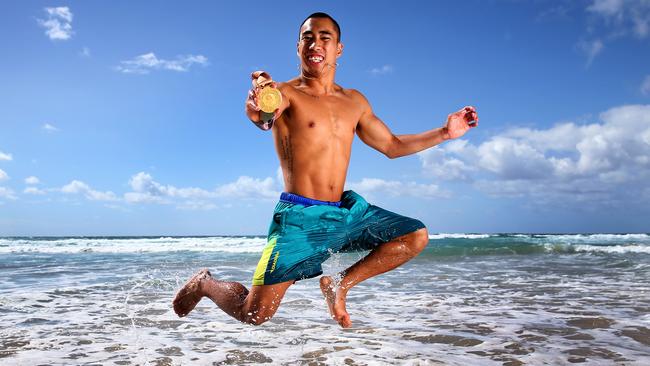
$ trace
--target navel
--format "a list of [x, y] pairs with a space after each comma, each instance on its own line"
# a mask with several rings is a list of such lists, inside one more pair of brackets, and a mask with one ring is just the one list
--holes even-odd
[[315, 126], [315, 123], [312, 121], [310, 121], [308, 125], [311, 129], [312, 128]]

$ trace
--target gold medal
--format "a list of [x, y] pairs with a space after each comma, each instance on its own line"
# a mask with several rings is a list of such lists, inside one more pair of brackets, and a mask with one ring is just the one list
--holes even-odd
[[263, 112], [272, 113], [280, 107], [282, 101], [282, 97], [281, 92], [277, 89], [269, 86], [263, 88], [258, 95], [259, 106]]

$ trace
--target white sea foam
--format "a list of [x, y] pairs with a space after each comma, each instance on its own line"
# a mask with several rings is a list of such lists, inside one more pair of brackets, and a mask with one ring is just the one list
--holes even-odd
[[437, 234], [433, 234], [429, 235], [429, 240], [450, 239], [479, 239], [488, 238], [495, 235], [485, 234], [475, 234], [453, 233], [439, 233]]
[[180, 251], [211, 252], [244, 253], [259, 253], [266, 243], [266, 239], [261, 237], [161, 237], [159, 238], [83, 238], [39, 239], [0, 239], [0, 254], [15, 253], [81, 253], [85, 252], [104, 253], [175, 252]]
[[544, 243], [543, 247], [547, 253], [595, 253], [593, 254], [601, 253], [619, 254], [632, 253], [641, 253], [650, 254], [650, 246], [646, 245], [629, 244], [613, 245], [599, 245], [579, 244], [557, 243]]
[[[570, 363], [576, 360], [569, 351], [597, 350], [588, 359], [588, 364], [613, 364], [618, 357], [630, 365], [650, 365], [646, 345], [625, 334], [647, 324], [645, 295], [649, 290], [648, 256], [628, 255], [626, 267], [608, 268], [611, 256], [538, 256], [466, 257], [434, 262], [421, 257], [404, 266], [356, 286], [349, 293], [347, 306], [354, 323], [353, 329], [341, 330], [329, 317], [316, 279], [300, 281], [290, 287], [274, 319], [258, 328], [241, 324], [222, 312], [208, 299], [203, 300], [189, 316], [181, 319], [173, 313], [170, 303], [176, 290], [201, 266], [210, 268], [216, 278], [230, 278], [248, 284], [256, 263], [256, 258], [224, 256], [189, 256], [178, 252], [167, 255], [164, 260], [150, 261], [151, 253], [128, 257], [128, 261], [112, 260], [89, 263], [87, 257], [65, 262], [51, 256], [17, 256], [16, 268], [0, 268], [0, 305], [2, 322], [11, 325], [0, 328], [0, 344], [5, 345], [0, 365], [65, 364], [260, 364], [325, 364], [340, 365], [350, 363], [374, 365], [398, 364], [415, 365], [501, 365], [511, 360], [533, 365]], [[214, 241], [227, 240], [258, 240], [263, 243], [263, 238], [211, 238], [137, 239], [152, 242]], [[341, 256], [324, 264], [325, 274], [332, 274], [350, 265], [354, 257]], [[134, 239], [86, 239], [86, 241], [124, 240], [123, 245], [131, 245]], [[188, 257], [201, 257], [199, 261], [188, 263]], [[74, 244], [61, 239], [62, 246]]]
[[555, 241], [573, 243], [599, 243], [604, 244], [612, 242], [633, 242], [650, 243], [650, 235], [641, 233], [642, 234], [548, 234], [540, 235], [538, 236]]
[[634, 241], [639, 242], [650, 243], [650, 234], [640, 233], [610, 234], [520, 234], [488, 234], [466, 233], [439, 233], [429, 235], [429, 239], [435, 240], [438, 239], [481, 239], [501, 236], [528, 239], [538, 239], [543, 238], [561, 242], [597, 242], [601, 243], [616, 242], [629, 242]]
[[[266, 243], [266, 238], [261, 236], [238, 237], [224, 236], [214, 236], [212, 237], [73, 237], [61, 238], [0, 238], [0, 254], [25, 253], [157, 253], [191, 251], [196, 252], [250, 253], [255, 254], [260, 253]], [[458, 240], [469, 239], [480, 253], [482, 248], [488, 251], [496, 245], [506, 249], [513, 243], [515, 252], [519, 252], [522, 243], [529, 243], [534, 246], [543, 246], [549, 253], [594, 252], [623, 253], [650, 253], [650, 235], [646, 234], [505, 234], [438, 233], [429, 235], [433, 247], [440, 243], [446, 246], [458, 245], [461, 252], [467, 250], [466, 245], [471, 245]]]
[[578, 252], [591, 252], [614, 253], [645, 253], [650, 254], [650, 246], [642, 245], [621, 245], [609, 246], [587, 245], [575, 245], [571, 247]]

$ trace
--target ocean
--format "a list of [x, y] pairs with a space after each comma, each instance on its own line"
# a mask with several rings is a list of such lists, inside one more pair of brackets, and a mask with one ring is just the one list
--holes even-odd
[[[175, 292], [197, 269], [208, 268], [217, 279], [239, 281], [248, 286], [266, 239], [260, 236], [163, 237], [0, 237], [0, 365], [237, 365], [241, 364], [306, 365], [559, 365], [580, 363], [590, 365], [650, 365], [650, 234], [439, 234], [431, 235], [428, 246], [417, 258], [397, 269], [356, 286], [349, 294], [347, 308], [355, 325], [349, 329], [341, 329], [329, 316], [316, 279], [299, 281], [289, 289], [274, 319], [260, 326], [242, 325], [219, 310], [209, 299], [204, 299], [187, 318], [178, 318], [170, 306]], [[358, 260], [365, 253], [336, 254], [324, 264], [325, 274], [334, 274]]]

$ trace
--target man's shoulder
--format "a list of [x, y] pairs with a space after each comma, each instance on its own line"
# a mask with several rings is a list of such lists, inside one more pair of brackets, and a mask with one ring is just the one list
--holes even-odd
[[301, 85], [300, 84], [300, 80], [297, 79], [299, 78], [295, 78], [283, 82], [279, 82], [277, 83], [277, 87], [282, 90], [282, 89], [289, 90], [295, 90], [297, 86]]
[[351, 88], [347, 89], [343, 89], [343, 92], [356, 103], [364, 105], [368, 105], [369, 103], [365, 95], [358, 90], [356, 89]]
[[364, 95], [359, 90], [352, 88], [343, 88], [343, 91], [350, 96], [356, 98], [361, 98], [365, 100], [366, 99]]

